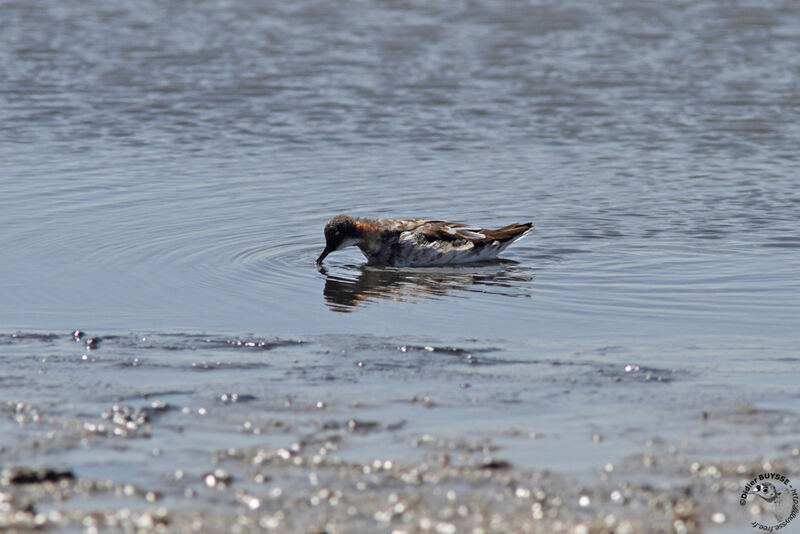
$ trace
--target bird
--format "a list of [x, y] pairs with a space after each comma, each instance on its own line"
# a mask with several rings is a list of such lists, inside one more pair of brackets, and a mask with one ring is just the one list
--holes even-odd
[[778, 491], [775, 485], [770, 482], [762, 482], [755, 485], [749, 493], [761, 497], [767, 504], [767, 508], [775, 517], [778, 522], [783, 522], [791, 513], [793, 501], [791, 493], [785, 487], [783, 491]]
[[332, 218], [324, 228], [326, 246], [315, 262], [319, 266], [330, 253], [351, 246], [357, 246], [371, 265], [402, 267], [436, 266], [468, 263], [493, 259], [508, 246], [523, 237], [534, 228], [533, 222], [513, 223], [493, 230], [440, 220], [407, 218], [393, 219], [339, 215]]

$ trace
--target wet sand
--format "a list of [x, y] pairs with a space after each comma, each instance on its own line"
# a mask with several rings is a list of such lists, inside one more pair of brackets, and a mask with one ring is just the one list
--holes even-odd
[[[386, 458], [358, 462], [342, 461], [335, 453], [359, 427], [355, 422], [344, 429], [328, 429], [323, 437], [294, 441], [281, 448], [208, 448], [195, 451], [207, 457], [205, 468], [189, 471], [164, 467], [149, 474], [158, 481], [144, 486], [110, 479], [77, 477], [66, 463], [52, 459], [59, 467], [8, 467], [3, 471], [0, 498], [0, 526], [10, 532], [42, 531], [250, 532], [257, 531], [320, 533], [370, 532], [506, 533], [513, 532], [629, 533], [662, 532], [740, 531], [751, 520], [769, 521], [765, 510], [755, 505], [744, 511], [736, 501], [744, 481], [764, 472], [798, 473], [798, 450], [787, 451], [787, 460], [697, 461], [678, 453], [650, 452], [629, 456], [579, 480], [548, 470], [517, 469], [488, 443], [454, 442], [424, 435], [420, 440], [434, 450], [417, 463]], [[87, 428], [73, 446], [98, 450], [124, 448], [124, 440], [147, 439], [126, 429], [135, 425], [131, 421], [112, 423], [112, 431], [99, 434]], [[23, 449], [3, 449], [3, 458], [25, 458], [28, 442]], [[70, 454], [66, 443], [50, 443], [45, 446]], [[277, 418], [269, 426], [279, 428], [289, 424]], [[157, 423], [146, 422], [147, 432], [157, 432]]]
[[[649, 532], [743, 532], [752, 521], [770, 522], [767, 508], [756, 503], [739, 506], [739, 495], [746, 481], [763, 472], [782, 472], [790, 478], [800, 471], [800, 451], [790, 443], [799, 426], [796, 414], [745, 403], [720, 403], [717, 408], [695, 412], [683, 435], [661, 431], [667, 437], [622, 445], [633, 428], [600, 430], [587, 424], [580, 444], [571, 443], [564, 428], [539, 429], [503, 422], [498, 433], [472, 431], [469, 421], [442, 422], [453, 399], [445, 395], [398, 397], [393, 389], [381, 400], [369, 380], [362, 380], [364, 388], [308, 366], [305, 378], [311, 392], [291, 394], [291, 385], [254, 389], [252, 361], [280, 376], [280, 353], [292, 369], [300, 357], [311, 358], [322, 341], [190, 336], [95, 336], [73, 341], [66, 335], [20, 333], [2, 338], [2, 355], [8, 369], [3, 402], [0, 496], [0, 527], [9, 532], [45, 531], [64, 532], [291, 532], [314, 533], [379, 532], [499, 532], [640, 533]], [[718, 447], [736, 437], [778, 436], [777, 446], [756, 456]], [[490, 355], [439, 347], [446, 370]], [[595, 449], [605, 461], [575, 459], [575, 468], [556, 460], [559, 446], [580, 452]], [[347, 367], [359, 369], [380, 363], [362, 359], [365, 353], [379, 350], [374, 340]], [[672, 381], [641, 378], [642, 387], [674, 388]], [[440, 433], [415, 430], [426, 417], [441, 427]], [[219, 394], [215, 375], [223, 374], [229, 392]], [[518, 453], [528, 449], [545, 451], [539, 458]], [[390, 348], [394, 353], [409, 355], [409, 345]], [[646, 431], [657, 437], [658, 420]], [[319, 353], [336, 352], [330, 343]]]

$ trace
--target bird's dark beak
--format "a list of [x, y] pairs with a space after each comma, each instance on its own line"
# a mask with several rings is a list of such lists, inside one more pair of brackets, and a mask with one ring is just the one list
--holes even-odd
[[317, 259], [315, 264], [320, 265], [326, 256], [332, 252], [332, 250], [326, 246], [321, 254]]

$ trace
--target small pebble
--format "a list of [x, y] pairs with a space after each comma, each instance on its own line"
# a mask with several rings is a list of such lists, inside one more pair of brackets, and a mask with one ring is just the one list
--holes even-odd
[[229, 487], [233, 481], [233, 476], [223, 469], [218, 469], [213, 472], [206, 474], [204, 478], [205, 484], [209, 487], [211, 487], [223, 489]]

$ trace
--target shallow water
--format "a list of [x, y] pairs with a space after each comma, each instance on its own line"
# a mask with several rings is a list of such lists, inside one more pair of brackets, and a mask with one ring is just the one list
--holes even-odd
[[[427, 449], [413, 444], [427, 435], [492, 441], [495, 453], [523, 469], [554, 469], [581, 479], [656, 442], [706, 458], [790, 457], [797, 441], [800, 268], [800, 191], [797, 186], [800, 98], [797, 80], [800, 7], [790, 2], [669, 2], [648, 6], [635, 2], [295, 2], [282, 6], [243, 1], [54, 4], [11, 0], [0, 4], [0, 251], [3, 401], [40, 407], [57, 446], [36, 461], [68, 463], [79, 477], [104, 477], [145, 485], [155, 480], [136, 466], [153, 447], [168, 451], [152, 473], [160, 473], [177, 455], [206, 470], [210, 451], [229, 447], [282, 446], [330, 420], [347, 436], [337, 454], [352, 461], [384, 457], [412, 461]], [[495, 263], [434, 269], [369, 268], [355, 248], [330, 255], [323, 270], [315, 269], [325, 221], [337, 214], [432, 217], [488, 226], [532, 220], [537, 228]], [[172, 407], [156, 417], [165, 423], [122, 462], [109, 441], [89, 453], [70, 445], [115, 404], [144, 406], [159, 398]], [[12, 417], [2, 422], [5, 461], [26, 462], [27, 451], [15, 445], [29, 430]], [[243, 434], [241, 424], [252, 418], [279, 419], [292, 429], [267, 438]], [[75, 327], [104, 339], [95, 351], [69, 339]], [[377, 431], [347, 433], [348, 420], [377, 422]], [[251, 402], [223, 402], [221, 396], [234, 393]], [[169, 429], [183, 428], [179, 445]]]

